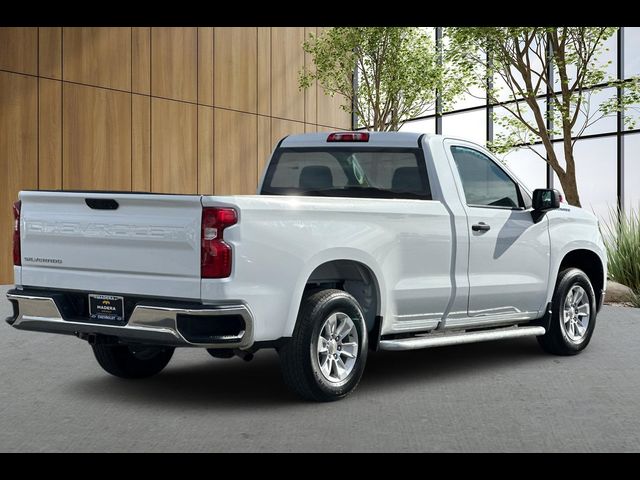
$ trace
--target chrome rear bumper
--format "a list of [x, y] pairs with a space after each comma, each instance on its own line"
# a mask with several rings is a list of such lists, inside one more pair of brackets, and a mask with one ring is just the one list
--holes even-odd
[[[14, 315], [7, 319], [8, 323], [18, 329], [71, 335], [88, 334], [109, 335], [128, 342], [151, 343], [175, 346], [194, 346], [208, 348], [241, 349], [250, 347], [253, 342], [253, 319], [246, 305], [203, 305], [199, 308], [151, 305], [138, 302], [125, 325], [111, 325], [98, 323], [82, 319], [65, 319], [53, 298], [45, 295], [33, 295], [17, 293], [19, 289], [8, 292], [7, 297], [14, 305]], [[178, 316], [187, 317], [190, 322], [197, 321], [206, 328], [207, 323], [239, 316], [244, 322], [244, 327], [234, 335], [208, 336], [206, 340], [187, 340], [188, 335], [179, 328]]]

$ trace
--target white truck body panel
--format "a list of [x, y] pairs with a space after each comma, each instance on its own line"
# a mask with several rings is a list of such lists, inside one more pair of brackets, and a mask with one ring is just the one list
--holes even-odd
[[588, 250], [598, 255], [604, 267], [603, 289], [606, 290], [607, 269], [607, 261], [606, 252], [602, 236], [597, 225], [597, 221], [594, 215], [586, 210], [566, 204], [564, 204], [557, 210], [548, 212], [546, 215], [549, 226], [549, 235], [551, 243], [549, 277], [546, 299], [547, 303], [552, 299], [556, 278], [562, 261], [569, 252], [579, 250]]
[[[203, 301], [221, 299], [245, 299], [256, 319], [255, 334], [257, 340], [277, 338], [290, 335], [294, 327], [300, 299], [307, 280], [318, 266], [333, 260], [352, 260], [361, 263], [372, 271], [379, 284], [381, 314], [385, 319], [384, 332], [434, 328], [445, 311], [451, 294], [450, 260], [452, 244], [449, 215], [441, 202], [416, 200], [348, 199], [272, 196], [240, 196], [236, 197], [204, 197], [203, 206], [226, 204], [237, 206], [241, 213], [238, 224], [225, 230], [225, 237], [237, 253], [232, 277], [221, 280], [202, 280]], [[429, 251], [425, 252], [424, 246], [429, 243]]]
[[[200, 299], [200, 239], [201, 201], [199, 196], [188, 196], [141, 194], [130, 194], [30, 191], [19, 194], [22, 201], [21, 228], [22, 267], [18, 273], [15, 283], [37, 287], [50, 287], [134, 294], [196, 299]], [[120, 207], [116, 210], [92, 210], [86, 205], [85, 198], [102, 198], [117, 199]]]

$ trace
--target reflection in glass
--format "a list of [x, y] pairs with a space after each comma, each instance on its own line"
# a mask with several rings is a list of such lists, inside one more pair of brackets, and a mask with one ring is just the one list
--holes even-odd
[[407, 122], [401, 127], [399, 131], [406, 132], [429, 133], [435, 133], [435, 118], [427, 118], [425, 119], [415, 120]]
[[[532, 192], [537, 188], [546, 188], [546, 162], [539, 156], [528, 148], [524, 147], [512, 151], [504, 155], [499, 155], [499, 157], [511, 172]], [[535, 145], [532, 148], [544, 156], [545, 152], [543, 146]]]
[[[616, 208], [617, 202], [617, 168], [616, 141], [615, 137], [603, 137], [605, 138], [586, 139], [577, 141], [574, 150], [574, 155], [576, 167], [576, 178], [581, 204], [583, 208], [596, 214], [602, 223], [609, 219], [609, 208]], [[562, 143], [556, 143], [554, 147], [560, 162], [564, 169], [565, 163]], [[554, 187], [563, 192], [559, 179], [554, 173]]]
[[624, 137], [624, 203], [626, 209], [632, 208], [640, 212], [640, 134], [627, 134]]
[[640, 27], [624, 27], [624, 74], [625, 78], [640, 75], [640, 55], [638, 54], [640, 51]]
[[471, 141], [484, 146], [486, 143], [486, 109], [480, 109], [472, 111], [452, 114], [445, 114], [442, 119], [443, 131], [444, 135]]

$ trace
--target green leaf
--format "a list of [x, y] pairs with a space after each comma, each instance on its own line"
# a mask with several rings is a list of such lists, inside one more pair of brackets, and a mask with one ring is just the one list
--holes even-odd
[[[466, 85], [463, 79], [469, 77], [468, 72], [452, 68], [451, 62], [440, 62], [440, 56], [445, 57], [442, 45], [437, 45], [433, 37], [433, 31], [423, 27], [334, 27], [323, 31], [320, 35], [309, 38], [302, 47], [312, 57], [312, 65], [301, 72], [299, 83], [300, 89], [310, 88], [316, 80], [328, 95], [341, 95], [344, 99], [342, 108], [351, 110], [355, 98], [357, 122], [374, 130], [396, 130], [407, 120], [421, 115], [427, 110], [435, 106], [436, 92], [440, 90], [444, 104], [452, 101], [464, 91]], [[358, 82], [357, 96], [353, 96], [352, 79], [355, 71]]]

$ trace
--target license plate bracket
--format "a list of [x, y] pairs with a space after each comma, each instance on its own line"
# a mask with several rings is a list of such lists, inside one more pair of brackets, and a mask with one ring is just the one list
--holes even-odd
[[124, 318], [124, 298], [120, 296], [107, 295], [101, 294], [88, 294], [89, 304], [89, 316], [91, 320], [104, 321], [116, 321], [121, 322]]

